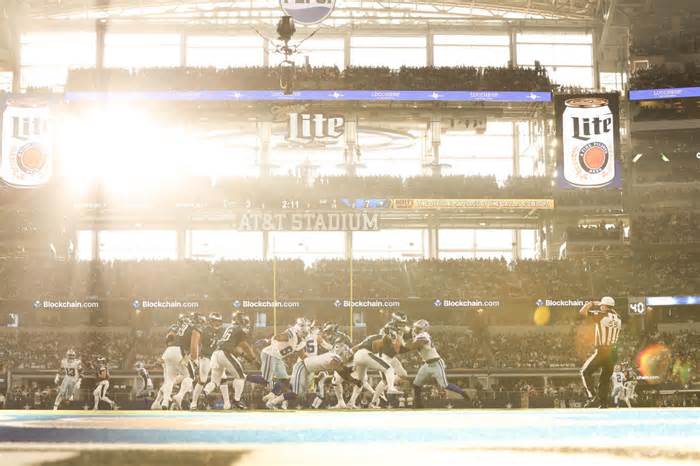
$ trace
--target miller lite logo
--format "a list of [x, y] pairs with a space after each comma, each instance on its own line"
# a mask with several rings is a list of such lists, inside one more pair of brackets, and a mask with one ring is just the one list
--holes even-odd
[[51, 139], [49, 121], [49, 107], [44, 103], [38, 103], [31, 101], [10, 101], [3, 113], [2, 120], [2, 159], [0, 163], [0, 178], [9, 185], [16, 187], [35, 187], [43, 185], [50, 179], [52, 172]]
[[605, 186], [615, 179], [615, 142], [614, 119], [607, 99], [595, 97], [569, 99], [565, 101], [566, 108], [562, 116], [563, 138], [563, 174], [566, 181], [574, 186], [590, 188]]
[[331, 14], [335, 6], [335, 0], [280, 0], [280, 5], [285, 14], [290, 16], [298, 23], [305, 25], [315, 24], [323, 21]]
[[322, 114], [312, 114], [291, 112], [288, 116], [288, 130], [287, 139], [291, 141], [304, 142], [310, 142], [319, 139], [336, 139], [343, 135], [345, 122], [343, 116], [329, 116], [327, 117]]

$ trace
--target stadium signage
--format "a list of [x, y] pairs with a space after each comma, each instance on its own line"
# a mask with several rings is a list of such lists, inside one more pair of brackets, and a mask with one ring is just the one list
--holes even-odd
[[345, 121], [343, 116], [329, 116], [327, 117], [320, 113], [312, 114], [291, 112], [288, 116], [288, 131], [287, 138], [292, 141], [312, 141], [316, 139], [333, 138], [338, 138], [344, 134], [344, 129]]
[[289, 15], [298, 23], [306, 25], [310, 25], [319, 23], [326, 19], [333, 12], [335, 5], [335, 0], [280, 0], [280, 6], [285, 14]]
[[621, 168], [619, 153], [620, 140], [619, 131], [619, 93], [601, 94], [558, 95], [555, 104], [557, 120], [557, 136], [561, 144], [558, 156], [557, 179], [559, 186], [565, 188], [586, 188], [620, 187], [621, 181], [620, 172]]
[[51, 116], [49, 102], [30, 98], [13, 98], [6, 102], [6, 106], [2, 114], [2, 123], [0, 173], [0, 179], [8, 185], [15, 187], [28, 188], [40, 186], [48, 182], [52, 174], [51, 134], [49, 121]]
[[283, 212], [279, 213], [257, 212], [251, 212], [235, 217], [234, 225], [238, 231], [375, 231], [380, 229], [378, 213], [359, 212], [355, 213], [327, 212], [305, 212], [301, 213]]
[[700, 87], [688, 87], [686, 88], [652, 89], [644, 90], [631, 90], [629, 93], [629, 100], [633, 101], [646, 100], [659, 100], [668, 99], [691, 98], [700, 97]]
[[526, 210], [537, 209], [543, 209], [550, 210], [554, 209], [554, 199], [391, 199], [391, 207], [394, 209], [432, 209], [436, 210], [451, 209], [473, 210], [488, 209], [522, 209]]

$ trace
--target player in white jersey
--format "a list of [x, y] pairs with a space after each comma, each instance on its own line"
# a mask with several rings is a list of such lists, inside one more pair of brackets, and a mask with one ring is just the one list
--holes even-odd
[[142, 361], [137, 361], [134, 366], [137, 375], [136, 380], [134, 386], [134, 391], [135, 397], [140, 398], [152, 396], [152, 392], [154, 388], [153, 382], [147, 369]]
[[619, 405], [619, 401], [623, 394], [624, 388], [625, 376], [622, 370], [620, 365], [615, 365], [613, 373], [611, 377], [612, 392], [611, 397], [615, 406], [618, 407]]
[[69, 349], [66, 353], [65, 358], [61, 360], [61, 365], [58, 372], [55, 377], [55, 384], [61, 383], [57, 396], [54, 403], [54, 410], [58, 410], [63, 400], [73, 401], [76, 391], [80, 388], [82, 377], [82, 365], [80, 360], [73, 349]]
[[283, 333], [275, 335], [271, 338], [270, 344], [261, 351], [261, 376], [267, 384], [271, 391], [262, 399], [266, 403], [286, 391], [289, 381], [289, 377], [284, 358], [290, 356], [295, 353], [303, 353], [306, 345], [306, 338], [309, 332], [310, 323], [305, 318], [297, 318], [294, 325], [290, 327]]
[[445, 364], [436, 349], [429, 333], [429, 321], [422, 319], [414, 322], [412, 331], [413, 337], [412, 341], [408, 347], [417, 351], [423, 362], [423, 364], [419, 369], [413, 382], [414, 396], [414, 407], [419, 408], [423, 408], [422, 397], [422, 387], [434, 381], [439, 387], [455, 392], [465, 399], [468, 399], [466, 392], [460, 387], [453, 383], [449, 383], [446, 376], [445, 368]]
[[[298, 361], [293, 368], [291, 382], [292, 391], [301, 402], [303, 407], [305, 397], [311, 378], [316, 374], [323, 371], [339, 371], [343, 373], [349, 374], [349, 371], [344, 367], [345, 363], [352, 358], [352, 353], [347, 345], [341, 343], [332, 346], [330, 351], [319, 355], [309, 355]], [[318, 407], [323, 400], [322, 396], [318, 395], [313, 403]], [[273, 406], [282, 401], [279, 396], [275, 399], [269, 404]]]

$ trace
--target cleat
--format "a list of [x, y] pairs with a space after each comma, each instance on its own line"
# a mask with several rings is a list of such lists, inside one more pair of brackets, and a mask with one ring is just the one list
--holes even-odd
[[233, 408], [237, 409], [238, 410], [246, 410], [249, 408], [241, 401], [235, 401], [233, 404]]
[[584, 404], [584, 408], [593, 408], [600, 407], [600, 402], [597, 396], [590, 399]]
[[329, 409], [348, 409], [348, 406], [344, 403], [338, 403], [338, 404], [331, 406], [329, 406]]

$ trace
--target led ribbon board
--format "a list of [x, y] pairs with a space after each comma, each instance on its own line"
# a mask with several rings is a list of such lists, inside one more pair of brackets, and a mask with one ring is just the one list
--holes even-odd
[[700, 97], [700, 87], [689, 87], [685, 88], [652, 89], [648, 90], [629, 90], [629, 100], [633, 101], [648, 100], [678, 99], [685, 98], [695, 98]]
[[352, 90], [298, 91], [288, 96], [278, 90], [231, 90], [229, 91], [156, 91], [134, 92], [65, 92], [64, 99], [70, 102], [111, 100], [128, 101], [146, 100], [151, 101], [423, 101], [446, 102], [460, 101], [465, 102], [552, 102], [551, 92], [475, 91], [409, 91], [387, 90]]

